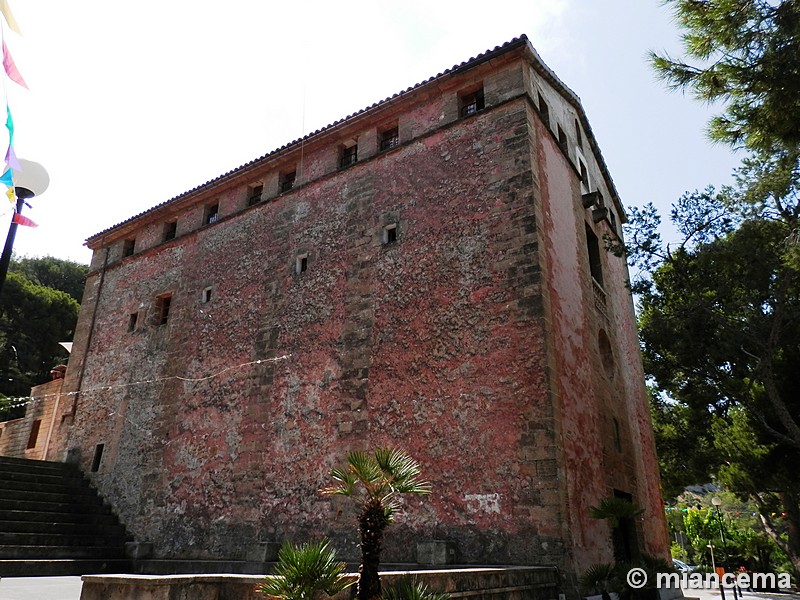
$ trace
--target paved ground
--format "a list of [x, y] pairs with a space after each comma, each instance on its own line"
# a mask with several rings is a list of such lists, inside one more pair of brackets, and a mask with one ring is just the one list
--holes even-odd
[[[23, 577], [3, 578], [0, 582], [0, 600], [80, 600], [81, 578], [77, 576], [64, 576], [62, 577]], [[778, 593], [744, 592], [742, 600], [800, 600], [800, 594], [794, 593]], [[702, 600], [721, 600], [719, 590], [701, 590], [693, 589], [683, 591], [686, 597]], [[734, 600], [733, 595], [730, 590], [726, 590], [726, 600]]]
[[80, 576], [63, 576], [61, 577], [9, 577], [0, 579], [0, 600], [79, 600], [82, 585]]

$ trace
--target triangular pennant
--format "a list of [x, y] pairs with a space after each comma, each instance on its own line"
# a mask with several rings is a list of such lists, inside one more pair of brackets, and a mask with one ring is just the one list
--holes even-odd
[[16, 66], [4, 40], [2, 43], [3, 61], [3, 65], [6, 72], [10, 79], [25, 88], [28, 89], [27, 85]]
[[6, 194], [9, 200], [12, 204], [15, 204], [16, 200], [15, 195], [15, 191], [14, 187], [8, 187]]
[[8, 167], [14, 170], [14, 171], [21, 172], [22, 168], [17, 158], [14, 150], [12, 146], [9, 146], [7, 152], [5, 156], [5, 161]]
[[8, 130], [9, 134], [9, 145], [13, 146], [14, 129], [14, 125], [13, 120], [9, 106], [7, 104], [7, 117], [6, 126]]
[[3, 174], [0, 178], [0, 183], [2, 183], [9, 187], [13, 187], [13, 174], [12, 169], [8, 168]]
[[10, 28], [17, 33], [21, 35], [21, 31], [14, 17], [8, 4], [7, 0], [0, 0], [0, 11], [3, 15]]
[[12, 222], [22, 226], [35, 227], [39, 227], [36, 223], [30, 219], [20, 214], [15, 212], [12, 219]]

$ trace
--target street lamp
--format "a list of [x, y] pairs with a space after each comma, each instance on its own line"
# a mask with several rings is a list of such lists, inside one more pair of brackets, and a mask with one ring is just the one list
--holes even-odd
[[[16, 198], [16, 214], [21, 214], [27, 199], [40, 195], [49, 187], [49, 175], [41, 164], [23, 159], [18, 159], [21, 171], [13, 175]], [[6, 279], [11, 257], [18, 224], [12, 215], [12, 219], [4, 248], [0, 260], [0, 295]]]
[[[715, 507], [715, 511], [718, 521], [721, 541], [723, 549], [727, 552], [727, 547], [724, 532], [721, 511], [722, 500], [715, 495], [711, 500], [712, 505]], [[734, 582], [733, 589], [733, 593], [734, 599], [736, 599], [738, 586], [736, 582]], [[720, 589], [723, 590], [722, 580], [720, 580]], [[741, 599], [741, 590], [739, 590], [739, 596]], [[730, 557], [726, 555], [725, 559], [730, 559]], [[724, 598], [724, 591], [722, 591], [723, 596]], [[723, 562], [720, 566], [724, 566]]]

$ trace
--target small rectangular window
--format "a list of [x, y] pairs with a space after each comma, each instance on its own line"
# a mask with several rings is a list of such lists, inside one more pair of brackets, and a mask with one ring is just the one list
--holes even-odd
[[296, 179], [296, 170], [293, 170], [290, 172], [281, 173], [280, 178], [280, 188], [281, 194], [290, 191], [294, 187]]
[[202, 291], [201, 298], [202, 303], [207, 303], [211, 301], [212, 297], [212, 287], [208, 286], [210, 287], [207, 287]]
[[547, 103], [541, 93], [537, 92], [538, 98], [539, 112], [542, 120], [549, 129], [550, 125], [549, 108]]
[[95, 450], [91, 467], [91, 472], [98, 472], [102, 459], [104, 448], [104, 444], [97, 444]]
[[399, 143], [399, 131], [397, 125], [388, 129], [381, 131], [379, 135], [379, 147], [381, 151], [384, 151], [396, 147]]
[[131, 238], [129, 239], [125, 239], [123, 243], [123, 257], [133, 256], [135, 249], [135, 238]]
[[586, 226], [587, 250], [591, 277], [603, 288], [603, 280], [602, 265], [599, 241], [598, 238], [588, 224]]
[[588, 170], [585, 162], [580, 158], [578, 160], [580, 173], [581, 189], [582, 193], [588, 193], [590, 189], [590, 184]]
[[352, 145], [342, 147], [340, 161], [340, 168], [344, 168], [352, 165], [356, 163], [358, 159], [357, 156], [357, 143]]
[[248, 207], [258, 203], [262, 200], [263, 189], [263, 185], [259, 184], [250, 186], [248, 190]]
[[395, 223], [384, 226], [383, 231], [383, 244], [389, 244], [397, 241], [397, 224]]
[[177, 221], [173, 221], [165, 223], [163, 233], [163, 241], [168, 241], [173, 239], [176, 237], [177, 229]]
[[482, 86], [480, 89], [467, 93], [461, 95], [459, 99], [460, 109], [460, 114], [462, 117], [477, 113], [485, 108], [484, 92]]
[[577, 142], [577, 145], [582, 149], [583, 145], [583, 141], [582, 134], [579, 122], [576, 118], [574, 122]]
[[136, 329], [138, 318], [138, 312], [134, 312], [129, 315], [128, 328], [128, 332], [134, 332]]
[[206, 207], [204, 214], [204, 223], [206, 225], [215, 223], [219, 217], [219, 204], [214, 204]]
[[308, 267], [308, 254], [301, 254], [296, 257], [295, 273], [299, 275], [307, 271]]
[[164, 325], [168, 322], [171, 305], [172, 295], [166, 295], [158, 297], [157, 302], [157, 319], [158, 325]]
[[33, 421], [27, 445], [27, 449], [32, 449], [36, 447], [37, 442], [41, 424], [41, 419], [37, 419]]
[[566, 134], [560, 125], [557, 126], [558, 138], [558, 142], [561, 149], [566, 153], [568, 152], [568, 140]]

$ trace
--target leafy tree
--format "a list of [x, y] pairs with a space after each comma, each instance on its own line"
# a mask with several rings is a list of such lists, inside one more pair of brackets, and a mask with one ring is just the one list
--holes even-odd
[[59, 259], [49, 256], [40, 258], [23, 258], [13, 260], [10, 265], [10, 270], [24, 275], [30, 281], [38, 285], [62, 291], [68, 294], [80, 304], [82, 300], [86, 277], [88, 273], [88, 266], [72, 261]]
[[275, 575], [270, 577], [259, 588], [262, 593], [268, 596], [288, 600], [317, 600], [325, 595], [332, 596], [344, 590], [355, 582], [346, 575], [344, 563], [337, 560], [336, 553], [327, 540], [314, 543], [308, 543], [297, 546], [287, 543], [283, 544], [278, 553], [278, 562], [275, 569]]
[[[786, 221], [739, 217], [715, 220], [713, 215], [724, 214], [724, 198], [710, 193], [685, 196], [672, 212], [686, 242], [674, 249], [659, 247], [660, 261], [650, 279], [644, 278], [636, 285], [640, 295], [640, 328], [646, 373], [653, 377], [659, 389], [683, 408], [655, 403], [656, 433], [666, 433], [666, 441], [674, 442], [681, 434], [698, 441], [701, 452], [684, 475], [700, 475], [706, 467], [734, 492], [757, 503], [764, 528], [789, 556], [796, 569], [800, 569], [800, 486], [793, 466], [800, 462], [800, 399], [795, 392], [800, 382], [800, 276], [786, 248], [792, 249], [792, 231]], [[773, 527], [769, 517], [777, 502], [786, 516], [785, 532]], [[668, 484], [677, 488], [681, 475], [675, 467], [678, 477]], [[691, 234], [702, 241], [694, 244], [687, 242]], [[679, 443], [679, 450], [692, 452]], [[699, 482], [685, 479], [683, 485]]]
[[68, 356], [58, 342], [72, 340], [79, 310], [78, 302], [66, 293], [33, 283], [19, 273], [9, 271], [0, 301], [0, 393], [11, 397], [28, 395], [31, 387], [50, 380], [49, 372], [56, 365], [65, 361]]
[[800, 0], [665, 0], [666, 4], [672, 7], [677, 21], [681, 27], [685, 58], [673, 58], [666, 54], [651, 53], [651, 61], [656, 71], [672, 88], [691, 91], [697, 99], [708, 103], [723, 102], [725, 112], [712, 118], [708, 132], [712, 139], [758, 151], [792, 150], [800, 147]]
[[419, 478], [421, 469], [418, 463], [403, 451], [383, 448], [371, 454], [361, 451], [354, 451], [348, 454], [346, 466], [333, 469], [331, 475], [335, 481], [333, 485], [320, 491], [325, 494], [341, 495], [354, 498], [362, 505], [358, 517], [361, 554], [361, 564], [359, 568], [358, 600], [372, 600], [381, 596], [381, 584], [378, 572], [384, 531], [393, 521], [394, 514], [398, 507], [398, 495], [407, 493], [430, 494], [430, 484]]

